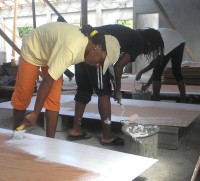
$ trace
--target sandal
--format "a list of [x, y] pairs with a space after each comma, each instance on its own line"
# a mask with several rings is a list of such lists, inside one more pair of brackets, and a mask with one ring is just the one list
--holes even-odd
[[68, 135], [67, 138], [68, 141], [73, 141], [82, 140], [89, 139], [93, 136], [91, 134], [84, 132], [80, 135], [75, 136], [73, 135]]
[[100, 140], [101, 145], [104, 146], [123, 146], [124, 144], [124, 140], [120, 137], [116, 137], [114, 138], [113, 138], [111, 142], [103, 142]]

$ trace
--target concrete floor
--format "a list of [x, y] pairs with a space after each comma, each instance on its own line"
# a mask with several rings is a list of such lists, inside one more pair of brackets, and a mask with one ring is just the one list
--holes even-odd
[[[181, 138], [180, 143], [177, 150], [171, 150], [158, 148], [158, 162], [156, 163], [137, 178], [133, 181], [147, 181], [145, 180], [152, 181], [187, 181], [191, 180], [192, 175], [198, 159], [200, 155], [200, 115], [191, 125], [187, 132], [185, 136]], [[101, 125], [99, 121], [84, 120], [83, 127], [94, 136], [91, 139], [87, 140], [76, 141], [77, 143], [95, 146], [96, 147], [101, 147], [118, 151], [125, 152], [124, 146], [114, 147], [109, 146], [103, 147], [99, 142], [99, 136], [101, 136]], [[12, 129], [12, 110], [4, 109], [0, 109], [0, 127], [7, 129]], [[29, 133], [38, 135], [45, 136], [45, 133], [43, 121], [43, 116], [42, 114], [36, 126], [32, 127]], [[67, 135], [72, 125], [73, 118], [69, 119], [69, 118], [65, 121], [66, 127], [63, 131], [56, 132], [56, 139], [66, 140]], [[113, 123], [112, 132], [113, 130], [113, 135], [119, 135], [123, 138], [123, 134], [121, 131], [121, 125], [118, 123]], [[68, 83], [68, 80], [65, 80], [66, 86], [70, 87], [74, 87], [75, 85], [74, 81]], [[63, 94], [74, 94], [74, 91], [64, 91]], [[198, 175], [197, 181], [200, 180], [200, 172]], [[128, 168], [132, 165], [127, 165]]]

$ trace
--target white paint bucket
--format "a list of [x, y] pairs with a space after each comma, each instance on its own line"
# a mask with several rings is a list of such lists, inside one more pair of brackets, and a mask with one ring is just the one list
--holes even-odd
[[124, 138], [125, 148], [128, 153], [131, 153], [136, 155], [148, 157], [153, 158], [157, 158], [158, 142], [158, 133], [159, 129], [157, 126], [151, 125], [140, 125], [136, 123], [130, 123], [130, 124], [122, 126], [122, 131], [125, 135]]

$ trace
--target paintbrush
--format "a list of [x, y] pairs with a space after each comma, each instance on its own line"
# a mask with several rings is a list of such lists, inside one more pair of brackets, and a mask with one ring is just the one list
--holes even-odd
[[[26, 131], [26, 129], [31, 125], [29, 123], [25, 121], [25, 123], [24, 121], [21, 125], [16, 128], [13, 134], [13, 139], [23, 139], [24, 135], [24, 134]], [[30, 114], [26, 116], [25, 119], [25, 120], [29, 120], [27, 119], [32, 115]]]

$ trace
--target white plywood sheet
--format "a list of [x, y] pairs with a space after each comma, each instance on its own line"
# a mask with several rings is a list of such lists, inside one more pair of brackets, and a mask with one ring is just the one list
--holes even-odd
[[[72, 166], [78, 168], [87, 170], [98, 174], [103, 175], [104, 181], [109, 180], [122, 181], [130, 181], [138, 176], [147, 169], [158, 161], [155, 159], [143, 157], [125, 153], [89, 146], [66, 141], [49, 138], [25, 133], [25, 138], [21, 140], [15, 140], [9, 139], [12, 137], [13, 131], [0, 128], [0, 135], [6, 135], [10, 137], [5, 143], [15, 149], [19, 149], [26, 153], [33, 155], [42, 160], [46, 162], [50, 162]], [[18, 157], [13, 156], [13, 163], [18, 161]], [[6, 178], [6, 174], [4, 176], [0, 178]], [[51, 178], [51, 173], [49, 173], [49, 177]], [[16, 177], [19, 181], [21, 179]], [[2, 158], [5, 155], [1, 155]], [[38, 164], [38, 170], [40, 169]], [[31, 180], [31, 177], [28, 179]], [[62, 179], [65, 180], [65, 178]]]

